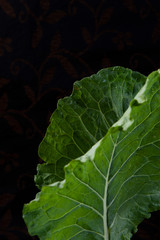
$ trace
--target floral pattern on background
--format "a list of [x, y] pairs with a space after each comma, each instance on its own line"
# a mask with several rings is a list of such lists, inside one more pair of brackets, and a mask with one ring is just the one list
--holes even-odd
[[[155, 0], [94, 0], [66, 0], [62, 1], [54, 0], [0, 0], [0, 127], [0, 207], [0, 240], [29, 240], [38, 238], [29, 236], [22, 218], [22, 212], [23, 204], [33, 199], [38, 190], [35, 186], [34, 179], [37, 164], [42, 161], [38, 158], [37, 150], [47, 128], [51, 114], [55, 110], [58, 99], [71, 94], [73, 82], [97, 72], [100, 68], [119, 65], [136, 70], [146, 75], [160, 67], [160, 2]], [[152, 216], [150, 220], [146, 220], [139, 226], [139, 230], [132, 240], [155, 239], [160, 239], [160, 230], [158, 224], [160, 213], [156, 211]]]

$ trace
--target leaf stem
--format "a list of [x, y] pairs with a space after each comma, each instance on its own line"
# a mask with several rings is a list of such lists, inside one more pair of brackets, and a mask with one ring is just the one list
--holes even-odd
[[[116, 146], [117, 144], [117, 140], [115, 144], [114, 142], [114, 145], [111, 158], [109, 163], [106, 179], [104, 194], [103, 207], [103, 217], [104, 233], [104, 240], [109, 240], [109, 236], [108, 221], [107, 217], [108, 213], [107, 211], [108, 209], [107, 204], [108, 188], [109, 176], [112, 163], [115, 151]], [[112, 137], [110, 134], [111, 139], [112, 141]], [[118, 140], [118, 137], [117, 138]]]

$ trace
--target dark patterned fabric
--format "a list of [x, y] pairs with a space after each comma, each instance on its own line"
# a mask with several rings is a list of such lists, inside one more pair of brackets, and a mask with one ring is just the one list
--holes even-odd
[[[136, 70], [146, 75], [160, 67], [160, 1], [151, 0], [56, 0], [0, 0], [0, 172], [0, 240], [25, 240], [38, 239], [34, 237], [30, 237], [22, 218], [22, 212], [23, 204], [32, 200], [38, 190], [33, 183], [37, 164], [41, 161], [38, 157], [37, 150], [49, 123], [49, 119], [56, 106], [57, 100], [71, 93], [73, 82], [98, 71], [102, 68], [119, 65]], [[155, 212], [150, 220], [146, 220], [139, 226], [139, 230], [132, 240], [160, 240], [160, 212]]]

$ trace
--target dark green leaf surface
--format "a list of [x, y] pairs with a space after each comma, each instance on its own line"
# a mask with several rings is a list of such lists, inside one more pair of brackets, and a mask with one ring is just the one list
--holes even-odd
[[104, 69], [93, 75], [85, 78], [80, 81], [75, 82], [72, 95], [63, 99], [58, 102], [57, 110], [53, 114], [51, 118], [51, 122], [48, 128], [45, 136], [39, 148], [39, 155], [46, 163], [37, 166], [38, 173], [35, 179], [36, 183], [39, 188], [43, 185], [47, 185], [56, 181], [64, 178], [64, 166], [72, 159], [74, 159], [84, 154], [99, 140], [104, 137], [110, 127], [121, 117], [128, 107], [129, 103], [131, 100], [143, 85], [146, 79], [144, 75], [122, 67], [110, 67], [112, 68]]
[[148, 78], [145, 85], [131, 102], [129, 107], [120, 120], [111, 127], [105, 136], [100, 140], [84, 155], [70, 162], [65, 168], [65, 180], [43, 187], [41, 192], [37, 195], [36, 199], [24, 207], [24, 219], [28, 226], [29, 231], [31, 235], [38, 235], [41, 240], [129, 240], [134, 232], [136, 232], [138, 224], [145, 218], [150, 216], [149, 212], [160, 209], [160, 73], [157, 71], [151, 74]]

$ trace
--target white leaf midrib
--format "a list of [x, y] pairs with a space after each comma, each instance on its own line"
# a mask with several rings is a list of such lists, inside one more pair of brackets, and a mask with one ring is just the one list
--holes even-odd
[[[105, 188], [104, 192], [103, 205], [103, 218], [104, 234], [104, 240], [109, 240], [108, 224], [107, 213], [108, 208], [107, 205], [108, 188], [108, 186], [110, 171], [113, 160], [114, 155], [117, 144], [117, 140], [115, 144], [114, 142], [114, 146], [112, 152], [111, 158], [109, 164], [107, 173], [106, 177]], [[112, 142], [114, 141], [111, 138]], [[118, 141], [118, 137], [117, 135], [117, 139]], [[110, 137], [112, 138], [111, 134]]]

